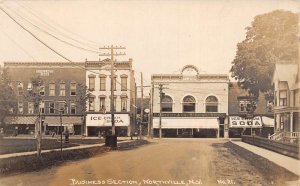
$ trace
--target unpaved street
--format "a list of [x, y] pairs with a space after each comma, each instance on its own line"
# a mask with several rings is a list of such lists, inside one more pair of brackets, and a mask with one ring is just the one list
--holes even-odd
[[215, 139], [164, 139], [162, 140], [153, 140], [151, 144], [132, 149], [114, 151], [99, 155], [89, 159], [65, 163], [66, 164], [37, 172], [27, 173], [12, 176], [0, 177], [0, 186], [21, 185], [19, 186], [34, 185], [49, 185], [53, 186], [76, 185], [232, 185], [269, 185], [273, 183], [266, 179], [255, 167], [251, 165], [237, 154], [233, 154], [223, 145], [228, 141]]

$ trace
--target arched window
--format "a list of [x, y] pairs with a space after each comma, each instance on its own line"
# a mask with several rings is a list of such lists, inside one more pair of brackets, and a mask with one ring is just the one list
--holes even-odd
[[162, 112], [172, 112], [173, 101], [171, 97], [166, 95], [165, 95], [162, 100], [162, 106], [161, 104]]
[[195, 112], [195, 108], [196, 104], [195, 98], [192, 96], [186, 96], [185, 98], [184, 96], [183, 103], [183, 112]]
[[218, 99], [214, 96], [208, 96], [206, 99], [205, 104], [206, 102], [206, 112], [218, 112]]

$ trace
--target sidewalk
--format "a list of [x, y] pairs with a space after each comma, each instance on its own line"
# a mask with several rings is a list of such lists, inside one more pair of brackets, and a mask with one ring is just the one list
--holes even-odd
[[300, 160], [295, 159], [278, 153], [272, 151], [246, 143], [239, 141], [230, 141], [233, 143], [256, 154], [262, 157], [267, 159], [272, 162], [280, 166], [297, 175], [300, 176]]
[[[21, 152], [17, 153], [5, 154], [0, 155], [0, 160], [3, 159], [15, 157], [24, 156], [33, 155], [37, 154], [37, 151], [32, 151], [28, 152]], [[101, 144], [96, 144], [82, 145], [71, 147], [61, 149], [64, 151], [67, 151], [77, 149], [82, 149], [96, 147], [100, 147], [106, 145], [103, 143], [99, 143]], [[130, 137], [118, 137], [118, 142], [116, 143], [120, 144], [132, 141], [131, 139], [130, 141]], [[59, 147], [58, 149], [42, 150], [41, 154], [46, 153], [53, 151], [59, 151], [61, 150]]]

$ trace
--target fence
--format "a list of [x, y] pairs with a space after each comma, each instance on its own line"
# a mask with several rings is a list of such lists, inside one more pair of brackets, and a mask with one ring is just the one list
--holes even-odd
[[299, 148], [299, 144], [294, 144], [288, 143], [272, 140], [269, 139], [256, 136], [243, 135], [242, 137], [242, 141], [246, 143], [248, 143], [257, 146], [274, 151], [279, 153], [285, 155], [298, 159], [300, 159], [299, 152], [300, 152]]

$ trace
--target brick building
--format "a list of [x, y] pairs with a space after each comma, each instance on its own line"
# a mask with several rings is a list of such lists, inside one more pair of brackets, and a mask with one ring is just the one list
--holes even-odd
[[[229, 102], [228, 106], [229, 106], [228, 110], [229, 118], [229, 137], [240, 137], [242, 133], [250, 135], [252, 130], [253, 134], [261, 135], [266, 137], [270, 134], [273, 134], [274, 127], [273, 110], [273, 100], [266, 100], [264, 94], [260, 92], [258, 99], [249, 97], [247, 91], [238, 86], [238, 82], [231, 82], [229, 85]], [[252, 102], [254, 102], [255, 110], [253, 114], [253, 118], [247, 118], [247, 114], [249, 113]]]
[[[5, 62], [3, 67], [8, 69], [9, 74], [12, 81], [12, 85], [17, 92], [18, 100], [18, 108], [17, 115], [11, 115], [6, 117], [4, 121], [7, 126], [12, 126], [17, 127], [19, 133], [29, 133], [35, 131], [35, 125], [38, 121], [37, 120], [38, 113], [34, 108], [34, 104], [26, 99], [24, 95], [26, 91], [32, 89], [31, 79], [38, 76], [42, 78], [44, 82], [39, 88], [40, 88], [39, 94], [42, 99], [39, 106], [42, 118], [42, 131], [47, 134], [51, 131], [52, 132], [59, 133], [67, 128], [68, 128], [71, 133], [78, 134], [82, 134], [83, 116], [84, 112], [82, 112], [84, 105], [80, 105], [75, 101], [79, 99], [78, 90], [80, 85], [85, 86], [85, 76], [84, 63], [52, 62]], [[60, 126], [60, 115], [59, 110], [63, 107], [64, 111], [62, 114], [62, 123], [63, 127]]]
[[[85, 65], [86, 71], [85, 75], [86, 81], [86, 85], [91, 93], [87, 109], [86, 120], [86, 134], [89, 136], [93, 136], [104, 133], [109, 133], [111, 129], [111, 118], [110, 105], [111, 85], [110, 60], [108, 59], [101, 61], [86, 61]], [[131, 130], [134, 126], [136, 116], [135, 101], [136, 96], [135, 89], [136, 85], [135, 83], [134, 72], [132, 68], [132, 58], [127, 61], [116, 61], [115, 66], [114, 96], [115, 120], [116, 134], [120, 136], [131, 135]]]
[[[161, 125], [163, 137], [227, 137], [228, 131], [227, 117], [228, 111], [228, 84], [229, 82], [228, 75], [222, 74], [200, 74], [198, 68], [192, 65], [185, 65], [180, 74], [156, 74], [152, 75], [152, 85], [155, 86], [153, 94], [153, 122], [154, 134], [158, 135], [159, 127], [159, 118], [160, 106], [162, 110], [162, 121]], [[163, 89], [164, 95], [162, 99], [162, 104], [160, 105], [160, 94], [157, 87], [160, 83], [167, 89]]]

